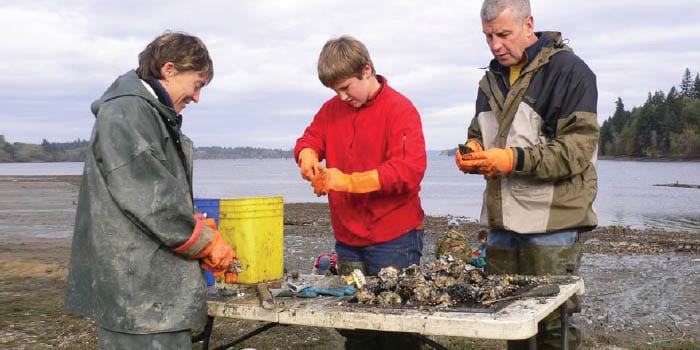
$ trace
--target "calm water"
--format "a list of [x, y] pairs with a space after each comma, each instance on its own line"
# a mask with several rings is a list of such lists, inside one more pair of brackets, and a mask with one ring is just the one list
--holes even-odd
[[[598, 212], [600, 225], [620, 225], [638, 228], [658, 227], [668, 229], [682, 229], [700, 232], [700, 189], [652, 186], [656, 184], [676, 183], [700, 184], [700, 162], [654, 162], [608, 161], [603, 160], [598, 162], [599, 174], [599, 190], [595, 205]], [[301, 180], [297, 166], [293, 161], [280, 159], [262, 160], [245, 159], [241, 160], [195, 160], [195, 176], [194, 191], [196, 197], [209, 198], [226, 198], [283, 195], [285, 202], [325, 202], [327, 198], [315, 196], [308, 182]], [[430, 156], [421, 194], [424, 208], [428, 215], [453, 215], [476, 219], [480, 212], [484, 182], [480, 175], [465, 175], [456, 170], [452, 157]], [[78, 175], [82, 173], [82, 163], [0, 163], [0, 175]]]

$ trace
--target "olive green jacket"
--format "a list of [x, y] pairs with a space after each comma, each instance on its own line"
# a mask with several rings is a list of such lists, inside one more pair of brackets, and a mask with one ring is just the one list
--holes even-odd
[[[173, 253], [171, 249], [184, 243], [191, 237], [194, 228], [192, 190], [192, 142], [178, 129], [175, 111], [157, 100], [133, 70], [118, 78], [91, 107], [96, 119], [86, 157], [77, 209], [65, 303], [66, 311], [93, 318], [98, 326], [115, 331], [138, 334], [188, 329], [201, 326], [206, 322], [206, 286], [198, 261]], [[193, 245], [202, 247], [212, 240], [211, 234], [202, 234]], [[180, 151], [177, 146], [177, 138], [182, 146]]]
[[514, 168], [510, 175], [487, 180], [481, 219], [482, 224], [493, 229], [504, 229], [523, 234], [553, 232], [565, 229], [589, 230], [597, 225], [597, 217], [593, 205], [597, 190], [596, 162], [599, 133], [597, 118], [597, 89], [595, 76], [588, 66], [563, 43], [559, 32], [537, 33], [539, 40], [526, 50], [528, 60], [514, 84], [510, 86], [508, 69], [493, 60], [479, 84], [475, 115], [470, 124], [467, 141], [479, 140], [486, 149], [512, 147], [514, 151]]

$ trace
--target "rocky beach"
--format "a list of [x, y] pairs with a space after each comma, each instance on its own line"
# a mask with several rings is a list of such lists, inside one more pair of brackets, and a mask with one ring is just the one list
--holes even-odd
[[[698, 349], [700, 343], [700, 231], [670, 231], [651, 228], [640, 230], [608, 225], [584, 234], [585, 248], [581, 271], [587, 289], [582, 298], [583, 310], [575, 319], [584, 332], [584, 349]], [[80, 176], [0, 176], [0, 316], [0, 347], [7, 349], [96, 349], [95, 325], [88, 319], [63, 313], [63, 299]], [[333, 249], [334, 243], [327, 204], [321, 203], [287, 203], [284, 209], [285, 269], [305, 273], [311, 271], [314, 256]], [[238, 348], [275, 349], [342, 349], [343, 340], [334, 329], [291, 326], [273, 328], [240, 344]], [[228, 342], [260, 325], [256, 322], [225, 319], [216, 319], [210, 347]], [[450, 349], [502, 349], [503, 341], [449, 337], [431, 337]], [[432, 258], [435, 240], [446, 228], [448, 217], [428, 216], [425, 221], [424, 259]], [[478, 225], [470, 219], [459, 218], [461, 231], [469, 236], [475, 248]]]

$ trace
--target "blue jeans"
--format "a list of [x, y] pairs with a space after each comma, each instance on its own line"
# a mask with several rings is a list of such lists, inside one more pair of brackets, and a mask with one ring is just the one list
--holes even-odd
[[[419, 265], [422, 254], [424, 230], [414, 229], [395, 239], [387, 242], [363, 247], [355, 247], [336, 242], [335, 248], [339, 263], [359, 262], [364, 263], [367, 275], [377, 275], [382, 268], [389, 266], [393, 266], [400, 270], [414, 264]], [[345, 350], [416, 350], [421, 349], [422, 341], [413, 335], [396, 332], [389, 332], [366, 330], [356, 330], [338, 329], [339, 333], [346, 338], [345, 345]]]
[[521, 244], [545, 245], [550, 246], [566, 246], [579, 241], [579, 230], [571, 229], [551, 233], [531, 234], [519, 234], [511, 231], [503, 230], [490, 230], [488, 234], [487, 243], [488, 246], [496, 246], [510, 248], [516, 248]]
[[338, 256], [338, 262], [361, 262], [366, 264], [367, 273], [370, 275], [376, 275], [383, 268], [391, 265], [400, 270], [414, 264], [419, 265], [422, 254], [424, 230], [414, 229], [395, 239], [387, 242], [363, 247], [355, 247], [336, 242], [335, 249]]

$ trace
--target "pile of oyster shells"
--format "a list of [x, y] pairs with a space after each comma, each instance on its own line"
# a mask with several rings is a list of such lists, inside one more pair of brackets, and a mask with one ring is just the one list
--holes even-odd
[[392, 266], [384, 268], [378, 273], [377, 277], [367, 278], [367, 283], [358, 290], [355, 296], [357, 303], [369, 305], [425, 307], [445, 308], [454, 306], [475, 307], [482, 307], [500, 299], [514, 295], [520, 289], [528, 289], [539, 285], [551, 283], [549, 279], [543, 276], [503, 275], [487, 275], [481, 270], [458, 259], [452, 259], [447, 255], [421, 266], [412, 265], [400, 271]]

